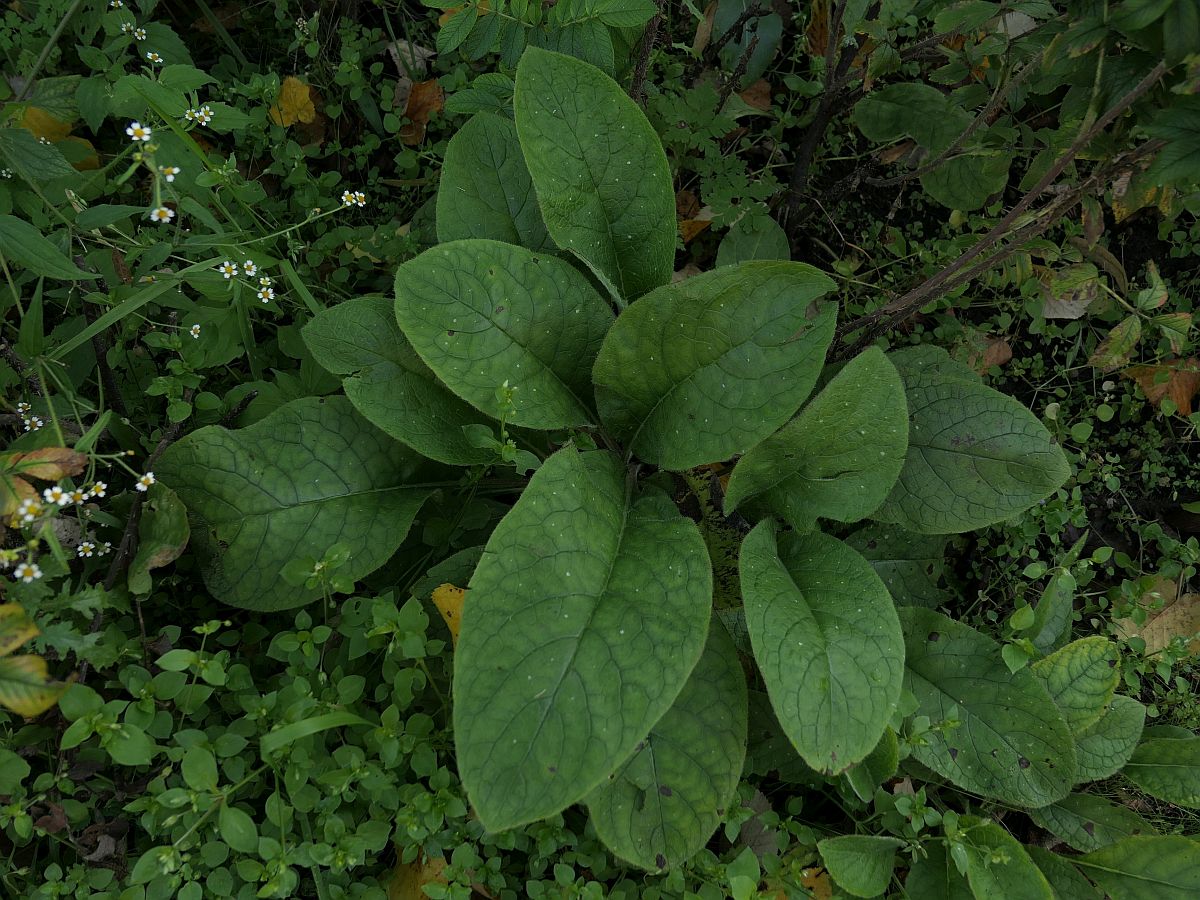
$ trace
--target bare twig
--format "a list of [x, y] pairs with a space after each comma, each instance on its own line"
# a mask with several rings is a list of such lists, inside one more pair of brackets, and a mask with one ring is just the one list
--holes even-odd
[[44, 390], [40, 379], [36, 373], [31, 370], [26, 362], [17, 354], [15, 350], [7, 340], [0, 336], [0, 354], [27, 384], [30, 392], [36, 396], [44, 396]]
[[739, 59], [733, 71], [723, 85], [715, 110], [719, 113], [736, 87], [745, 75], [749, 60], [757, 46], [759, 38], [756, 32]]
[[659, 10], [646, 25], [642, 38], [629, 91], [631, 98], [641, 106], [645, 101], [645, 83], [650, 57], [657, 39], [658, 33], [663, 17], [661, 0], [658, 1]]
[[716, 59], [726, 44], [741, 34], [742, 30], [750, 20], [770, 15], [771, 10], [759, 3], [755, 4], [745, 9], [725, 32], [707, 48], [705, 55], [708, 59]]

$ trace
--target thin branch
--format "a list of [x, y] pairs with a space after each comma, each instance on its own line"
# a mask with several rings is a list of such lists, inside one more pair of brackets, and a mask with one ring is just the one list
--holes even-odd
[[716, 107], [718, 114], [725, 105], [736, 86], [740, 83], [746, 72], [749, 60], [757, 46], [760, 38], [756, 32], [739, 59], [733, 71], [723, 86]]
[[631, 98], [640, 105], [645, 105], [645, 83], [650, 57], [656, 42], [659, 28], [663, 19], [662, 2], [658, 0], [658, 11], [646, 25], [642, 38], [629, 91]]
[[955, 277], [1008, 236], [1010, 229], [1090, 142], [1138, 99], [1155, 85], [1169, 67], [1161, 60], [1141, 81], [1089, 127], [1084, 129], [1034, 186], [1015, 204], [1013, 208], [974, 245], [932, 277], [883, 307], [848, 323], [842, 330], [843, 334], [867, 328], [864, 340], [869, 341], [887, 328], [904, 320], [931, 299], [944, 294]]
[[44, 396], [44, 390], [40, 378], [16, 352], [7, 339], [0, 338], [0, 355], [22, 378], [26, 382], [31, 393], [36, 396]]
[[722, 34], [718, 39], [714, 41], [702, 52], [700, 56], [689, 64], [684, 77], [684, 86], [689, 87], [693, 86], [705, 64], [710, 63], [717, 58], [727, 43], [740, 36], [746, 24], [752, 20], [769, 15], [772, 11], [758, 2], [746, 8]]

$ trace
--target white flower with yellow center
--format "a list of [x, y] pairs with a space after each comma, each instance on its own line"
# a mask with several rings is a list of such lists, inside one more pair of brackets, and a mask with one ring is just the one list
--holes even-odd
[[275, 293], [271, 287], [261, 287], [257, 292], [258, 297], [263, 304], [267, 303], [275, 298]]
[[139, 477], [135, 486], [137, 491], [142, 492], [148, 491], [149, 487], [156, 483], [155, 475], [152, 471], [148, 471]]
[[138, 27], [133, 32], [134, 39], [139, 42], [147, 39], [147, 33], [145, 29]]
[[261, 287], [271, 287], [273, 283], [272, 278], [264, 275], [260, 277], [258, 281]]
[[199, 339], [201, 332], [201, 326], [198, 324], [194, 324], [190, 327], [189, 332], [193, 339]]
[[127, 135], [135, 142], [148, 142], [152, 136], [152, 129], [147, 126], [143, 126], [139, 121], [133, 121], [127, 126], [126, 131]]
[[195, 120], [201, 125], [208, 125], [211, 121], [214, 115], [214, 113], [210, 106], [206, 104], [195, 111]]
[[95, 554], [96, 546], [93, 542], [87, 541], [83, 541], [77, 545], [76, 552], [78, 558], [91, 558]]
[[258, 271], [257, 265], [251, 260], [248, 259], [243, 262], [243, 272], [248, 277], [252, 277], [256, 275]]
[[66, 493], [70, 504], [81, 505], [88, 499], [89, 493], [85, 490], [81, 488], [73, 488]]
[[155, 66], [163, 62], [163, 58], [158, 53], [153, 51], [150, 51], [145, 54], [145, 59]]
[[71, 502], [68, 494], [61, 486], [56, 485], [46, 488], [43, 492], [43, 499], [48, 504], [56, 504], [59, 506], [66, 506]]
[[151, 210], [148, 214], [148, 218], [152, 221], [162, 224], [167, 224], [174, 218], [175, 214], [174, 210], [164, 206], [160, 206]]
[[124, 34], [132, 34], [136, 28], [132, 22], [122, 22], [120, 31]]
[[41, 502], [36, 498], [26, 498], [20, 504], [15, 515], [24, 524], [30, 524], [38, 518], [45, 512], [44, 507]]
[[42, 577], [42, 572], [40, 568], [37, 564], [30, 562], [24, 562], [17, 565], [14, 571], [14, 578], [22, 582], [27, 584]]
[[174, 166], [160, 166], [158, 170], [161, 176], [169, 183], [174, 181], [176, 176], [181, 172], [180, 167]]
[[24, 415], [31, 411], [32, 407], [28, 402], [21, 401], [16, 404], [16, 411], [18, 415]]
[[28, 432], [40, 430], [45, 425], [44, 420], [37, 416], [30, 416], [24, 419], [24, 430]]
[[355, 205], [354, 195], [351, 191], [345, 190], [341, 196], [342, 205], [345, 207], [351, 207]]
[[359, 208], [365, 207], [366, 203], [366, 196], [364, 192], [360, 191], [353, 191], [353, 201]]
[[89, 495], [92, 497], [104, 498], [106, 496], [107, 484], [101, 481], [98, 481], [93, 484], [89, 490]]
[[230, 280], [238, 274], [238, 269], [236, 264], [229, 260], [226, 260], [218, 266], [218, 271], [223, 275], [226, 280]]

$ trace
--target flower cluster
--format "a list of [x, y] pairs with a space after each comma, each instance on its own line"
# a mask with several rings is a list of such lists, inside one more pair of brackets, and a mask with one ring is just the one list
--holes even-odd
[[212, 121], [214, 113], [210, 106], [206, 104], [198, 108], [190, 108], [185, 111], [184, 117], [187, 122], [194, 122], [200, 125], [207, 125]]
[[342, 205], [346, 208], [356, 206], [361, 208], [366, 206], [366, 197], [365, 192], [345, 190], [341, 196]]

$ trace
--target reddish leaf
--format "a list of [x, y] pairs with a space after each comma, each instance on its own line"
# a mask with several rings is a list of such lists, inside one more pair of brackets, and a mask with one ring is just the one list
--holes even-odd
[[418, 146], [424, 139], [428, 122], [433, 114], [442, 110], [444, 105], [444, 92], [436, 78], [413, 84], [407, 100], [405, 115], [410, 121], [400, 129], [400, 139], [406, 146]]
[[1158, 365], [1141, 365], [1128, 368], [1121, 373], [1136, 382], [1151, 403], [1160, 407], [1164, 399], [1171, 399], [1180, 415], [1189, 416], [1193, 411], [1192, 401], [1200, 389], [1200, 356], [1187, 359]]
[[1125, 365], [1129, 362], [1141, 336], [1141, 323], [1136, 315], [1131, 315], [1114, 327], [1089, 358], [1089, 364], [1104, 371], [1111, 371]]

